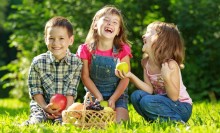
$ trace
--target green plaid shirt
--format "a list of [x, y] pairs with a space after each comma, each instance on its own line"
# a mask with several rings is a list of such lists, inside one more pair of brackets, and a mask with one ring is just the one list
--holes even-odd
[[49, 103], [50, 99], [53, 95], [57, 93], [62, 94], [68, 96], [72, 96], [77, 97], [77, 90], [80, 80], [82, 66], [82, 62], [81, 61], [75, 54], [72, 54], [68, 51], [66, 55], [61, 61], [57, 62], [56, 63], [55, 58], [50, 51], [47, 52], [42, 54], [35, 57], [32, 62], [29, 73], [28, 82], [30, 96], [32, 97], [37, 94], [42, 94], [44, 97], [46, 102]]

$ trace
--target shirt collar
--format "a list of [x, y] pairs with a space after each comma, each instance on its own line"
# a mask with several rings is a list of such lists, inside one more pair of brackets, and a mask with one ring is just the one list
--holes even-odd
[[[68, 49], [66, 53], [66, 56], [58, 62], [66, 62], [69, 66], [71, 63], [70, 64], [71, 60], [71, 53], [69, 49]], [[54, 57], [52, 52], [51, 51], [47, 51], [47, 56], [49, 60], [49, 63], [57, 62], [55, 57]]]

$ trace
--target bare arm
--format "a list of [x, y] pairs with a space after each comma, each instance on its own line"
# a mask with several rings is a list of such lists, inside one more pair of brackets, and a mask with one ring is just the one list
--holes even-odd
[[[110, 96], [109, 102], [109, 106], [112, 106], [110, 107], [115, 108], [114, 105], [110, 104], [113, 103], [115, 103], [124, 92], [127, 87], [129, 83], [129, 78], [123, 78], [125, 79], [121, 79], [115, 91], [111, 97]], [[122, 62], [126, 62], [128, 64], [129, 68], [130, 71], [130, 58], [129, 56], [125, 56], [121, 61]]]
[[179, 97], [180, 85], [180, 79], [179, 68], [178, 64], [174, 61], [168, 61], [170, 62], [166, 62], [162, 64], [162, 66], [161, 73], [164, 80], [166, 92], [169, 98], [174, 101], [177, 101]]
[[96, 99], [100, 101], [103, 100], [103, 97], [99, 90], [97, 88], [94, 83], [91, 79], [89, 75], [89, 67], [88, 60], [84, 60], [83, 58], [82, 62], [83, 60], [82, 74], [81, 76], [83, 84], [87, 87], [90, 92], [96, 97]]
[[72, 105], [74, 102], [74, 97], [72, 96], [66, 96], [67, 100], [66, 110], [70, 105]]
[[145, 74], [143, 74], [144, 76], [144, 81], [146, 82], [144, 82], [141, 80], [136, 76], [132, 73], [130, 71], [129, 77], [132, 83], [134, 83], [135, 86], [140, 89], [151, 94], [153, 93], [153, 88], [150, 82], [149, 81], [148, 77], [145, 76]]
[[[132, 83], [138, 88], [151, 94], [153, 93], [153, 88], [148, 78], [145, 73], [145, 68], [143, 73], [144, 79], [144, 81], [141, 80], [131, 72], [130, 71], [127, 73], [126, 73], [116, 70], [115, 75], [116, 73], [116, 76], [122, 79], [129, 78]], [[142, 62], [142, 66], [144, 66], [143, 63], [143, 61], [146, 62], [146, 60], [143, 60]]]
[[33, 96], [34, 100], [37, 102], [40, 107], [44, 109], [45, 107], [46, 109], [47, 103], [46, 104], [45, 100], [42, 94], [37, 94]]

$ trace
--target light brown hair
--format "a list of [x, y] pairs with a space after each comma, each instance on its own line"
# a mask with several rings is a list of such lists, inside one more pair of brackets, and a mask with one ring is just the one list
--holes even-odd
[[97, 21], [106, 14], [115, 14], [119, 16], [120, 20], [120, 30], [119, 34], [115, 37], [113, 42], [116, 48], [120, 50], [123, 44], [128, 44], [130, 47], [130, 44], [127, 38], [126, 29], [123, 19], [123, 17], [120, 10], [116, 8], [117, 7], [110, 5], [106, 5], [108, 6], [104, 6], [103, 8], [96, 12], [95, 16], [93, 18], [92, 23], [90, 27], [90, 29], [86, 38], [86, 40], [85, 42], [88, 46], [90, 52], [91, 52], [96, 44], [98, 44], [99, 40], [98, 34], [96, 29], [94, 29], [96, 22]]
[[160, 22], [154, 22], [149, 25], [149, 26], [154, 29], [155, 29], [156, 33], [156, 38], [153, 43], [152, 46], [153, 51], [155, 59], [157, 62], [157, 63], [161, 65], [163, 63], [170, 60], [171, 59], [175, 60], [179, 65], [182, 69], [184, 67], [183, 64], [183, 63], [185, 56], [185, 51], [183, 38], [182, 38], [180, 33], [176, 25], [170, 23]]
[[46, 38], [47, 29], [51, 27], [62, 27], [67, 29], [68, 35], [70, 38], [73, 34], [73, 28], [71, 22], [67, 19], [61, 16], [57, 16], [55, 17], [54, 17], [47, 21], [47, 24], [46, 22], [44, 33], [44, 34]]

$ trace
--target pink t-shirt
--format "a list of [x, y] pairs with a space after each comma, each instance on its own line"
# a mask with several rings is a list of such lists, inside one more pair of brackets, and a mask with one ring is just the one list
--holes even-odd
[[[146, 70], [146, 75], [147, 75], [153, 87], [155, 95], [156, 94], [166, 94], [165, 85], [164, 86], [164, 81], [161, 74], [150, 74], [148, 70], [147, 69], [148, 62], [145, 67], [145, 68], [147, 71]], [[181, 72], [179, 72], [180, 74], [180, 85], [179, 100], [181, 102], [186, 102], [190, 104], [192, 104], [192, 100], [189, 95], [184, 84], [183, 83], [182, 79]]]
[[[91, 61], [92, 54], [88, 49], [86, 44], [81, 44], [78, 48], [76, 55], [80, 57], [82, 59], [88, 60], [90, 65]], [[129, 46], [124, 44], [123, 46], [122, 44], [122, 50], [118, 53], [117, 57], [121, 60], [126, 56], [128, 55], [131, 59], [132, 57], [131, 50]], [[96, 48], [95, 54], [103, 56], [112, 56], [112, 53], [113, 49], [106, 50], [104, 51], [97, 49]]]

